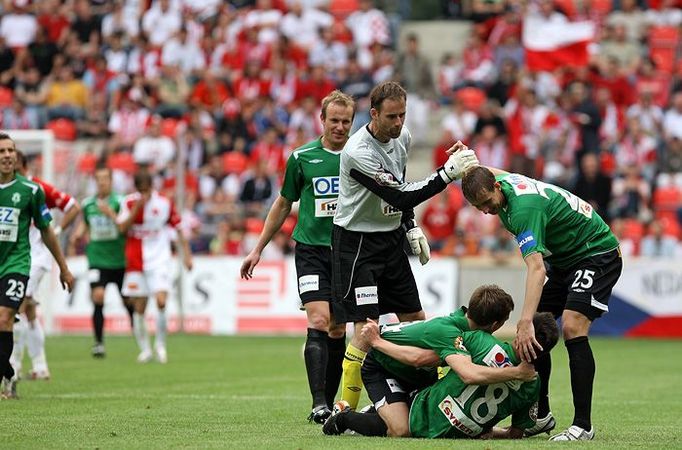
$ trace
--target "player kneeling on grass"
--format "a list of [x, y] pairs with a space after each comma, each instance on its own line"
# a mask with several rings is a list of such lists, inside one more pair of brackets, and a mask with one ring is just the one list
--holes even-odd
[[[361, 433], [368, 431], [366, 426], [354, 424], [376, 423], [379, 419], [384, 422], [384, 434], [380, 434], [380, 427], [375, 426], [371, 435], [384, 435], [406, 437], [441, 438], [522, 438], [525, 430], [535, 425], [540, 383], [536, 376], [489, 384], [481, 384], [471, 366], [488, 366], [494, 370], [506, 371], [518, 365], [525, 365], [516, 354], [511, 344], [503, 342], [482, 330], [464, 332], [454, 343], [455, 352], [448, 358], [456, 358], [456, 370], [452, 370], [442, 379], [417, 393], [412, 400], [408, 417], [382, 414], [382, 409], [391, 404], [388, 396], [374, 405], [378, 413], [370, 413], [360, 416], [350, 410], [338, 408], [336, 413], [329, 419], [324, 428], [327, 434], [339, 434], [348, 429]], [[538, 313], [534, 317], [535, 337], [547, 353], [558, 341], [558, 328], [552, 314]], [[385, 347], [395, 357], [422, 361], [437, 360], [435, 353], [421, 348], [393, 345], [388, 349], [381, 337], [375, 337], [371, 343]], [[387, 378], [386, 383], [393, 394], [404, 391], [397, 380]], [[505, 429], [493, 428], [497, 423], [511, 415], [512, 425]], [[401, 392], [407, 398], [407, 393]]]

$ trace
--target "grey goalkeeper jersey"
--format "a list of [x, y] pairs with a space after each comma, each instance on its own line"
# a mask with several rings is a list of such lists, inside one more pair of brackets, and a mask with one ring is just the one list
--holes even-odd
[[405, 171], [411, 139], [410, 131], [404, 126], [399, 137], [383, 143], [374, 138], [365, 125], [349, 138], [341, 154], [338, 204], [333, 223], [349, 231], [366, 232], [380, 232], [391, 231], [400, 227], [403, 211], [408, 211], [419, 203], [442, 191], [450, 180], [441, 169], [419, 182], [405, 182]]

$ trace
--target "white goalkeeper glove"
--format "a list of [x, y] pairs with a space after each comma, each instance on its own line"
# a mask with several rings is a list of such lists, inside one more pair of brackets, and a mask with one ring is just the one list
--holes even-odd
[[406, 235], [410, 245], [413, 254], [419, 256], [420, 264], [425, 265], [430, 259], [430, 248], [427, 240], [425, 236], [420, 227], [415, 227], [409, 230], [408, 230]]
[[443, 169], [448, 178], [452, 181], [460, 179], [467, 170], [472, 167], [478, 166], [479, 162], [473, 150], [467, 149], [457, 151], [450, 155], [443, 167]]

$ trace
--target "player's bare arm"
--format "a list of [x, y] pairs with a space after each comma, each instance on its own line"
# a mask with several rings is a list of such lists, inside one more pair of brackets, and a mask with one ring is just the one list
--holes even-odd
[[70, 292], [71, 292], [75, 283], [75, 278], [71, 273], [66, 263], [66, 261], [60, 247], [56, 236], [51, 226], [48, 226], [40, 230], [41, 236], [44, 243], [54, 258], [58, 265], [60, 272], [60, 281], [63, 288]]
[[469, 355], [465, 355], [454, 354], [448, 355], [445, 359], [451, 369], [455, 371], [462, 381], [466, 384], [486, 385], [491, 384], [500, 383], [513, 380], [530, 381], [534, 379], [537, 375], [534, 368], [531, 364], [523, 362], [517, 366], [499, 368], [491, 367], [475, 364]]
[[240, 271], [241, 278], [246, 279], [252, 278], [254, 268], [258, 263], [263, 250], [281, 227], [291, 211], [293, 202], [280, 195], [275, 201], [268, 214], [265, 221], [264, 228], [260, 235], [257, 243], [253, 250], [247, 255], [242, 263]]
[[79, 242], [83, 240], [87, 239], [88, 232], [88, 227], [86, 222], [81, 219], [77, 223], [74, 229], [69, 238], [67, 245], [67, 250], [66, 252], [67, 256], [74, 256], [76, 253], [76, 247]]
[[515, 352], [525, 361], [531, 361], [535, 359], [537, 355], [536, 350], [542, 350], [542, 348], [535, 338], [535, 332], [533, 324], [533, 316], [537, 310], [540, 300], [545, 279], [546, 271], [543, 258], [540, 253], [532, 253], [524, 258], [527, 268], [527, 273], [524, 302], [521, 317], [517, 325], [517, 334], [514, 341]]
[[69, 227], [80, 214], [81, 210], [80, 204], [76, 201], [72, 199], [71, 206], [65, 211], [60, 223], [54, 230], [56, 235], [59, 235], [61, 231]]
[[375, 321], [367, 318], [367, 323], [362, 327], [361, 336], [368, 345], [405, 364], [416, 367], [433, 367], [439, 365], [440, 359], [435, 351], [412, 346], [405, 346], [396, 344], [381, 338], [378, 325]]
[[189, 242], [183, 234], [181, 230], [178, 230], [178, 241], [180, 245], [182, 250], [183, 264], [188, 271], [191, 271], [193, 267], [193, 261], [191, 249], [189, 245]]

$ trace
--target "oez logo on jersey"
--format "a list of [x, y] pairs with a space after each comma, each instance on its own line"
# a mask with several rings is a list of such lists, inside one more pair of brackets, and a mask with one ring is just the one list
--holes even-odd
[[312, 182], [315, 197], [323, 197], [336, 196], [333, 198], [315, 198], [315, 217], [330, 217], [335, 215], [337, 208], [337, 198], [339, 191], [339, 176], [331, 176], [329, 177], [313, 177]]
[[329, 177], [315, 177], [312, 179], [312, 183], [315, 196], [338, 196], [339, 192], [339, 176], [331, 176]]

